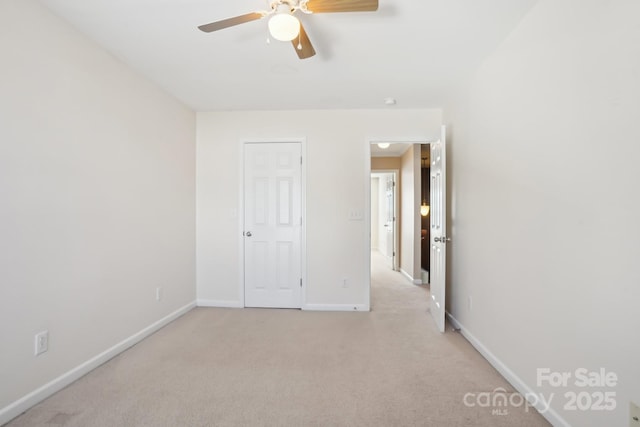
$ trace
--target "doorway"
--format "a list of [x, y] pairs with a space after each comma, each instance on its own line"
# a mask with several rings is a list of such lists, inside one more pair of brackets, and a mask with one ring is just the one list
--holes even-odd
[[[369, 156], [367, 168], [367, 177], [372, 172], [383, 168], [381, 164], [397, 163], [399, 158], [399, 200], [400, 219], [399, 256], [400, 272], [415, 285], [429, 284], [430, 311], [440, 332], [444, 332], [445, 318], [445, 302], [446, 252], [445, 244], [451, 240], [446, 234], [446, 129], [444, 124], [441, 128], [441, 137], [436, 141], [420, 140], [402, 143], [367, 140]], [[427, 275], [423, 274], [422, 262], [423, 240], [428, 242], [430, 255]], [[386, 150], [396, 144], [407, 146], [399, 156], [387, 156], [383, 159], [377, 158], [396, 150]], [[425, 178], [429, 175], [428, 188], [429, 198], [426, 197]], [[371, 306], [371, 276], [370, 274], [369, 298]], [[372, 194], [370, 189], [367, 200], [372, 203]], [[423, 158], [423, 153], [429, 152], [428, 158]], [[425, 166], [430, 159], [429, 168]], [[370, 268], [373, 261], [370, 256]]]
[[422, 144], [421, 147], [420, 189], [421, 201], [420, 205], [421, 227], [421, 254], [420, 259], [422, 284], [426, 284], [430, 283], [430, 239], [431, 235], [430, 230], [430, 185], [431, 181], [430, 176], [430, 144]]
[[[420, 187], [421, 178], [420, 173], [420, 155], [422, 140], [415, 141], [389, 142], [370, 142], [370, 172], [377, 173], [396, 172], [395, 189], [396, 204], [395, 215], [395, 248], [396, 260], [395, 269], [413, 284], [422, 284], [420, 260], [421, 254], [421, 223], [419, 211], [421, 198]], [[378, 235], [378, 246], [380, 245], [380, 235]], [[370, 191], [370, 201], [372, 196]]]

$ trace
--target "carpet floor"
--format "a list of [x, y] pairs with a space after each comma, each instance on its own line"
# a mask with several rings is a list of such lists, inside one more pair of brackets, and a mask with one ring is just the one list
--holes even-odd
[[438, 333], [428, 311], [428, 287], [413, 285], [400, 274], [391, 270], [380, 254], [373, 252], [372, 257], [372, 312], [311, 312], [295, 310], [196, 308], [10, 422], [7, 427], [40, 426], [106, 427], [125, 426], [510, 426], [549, 426], [546, 420], [532, 408], [524, 406], [490, 407], [478, 404], [479, 393], [515, 393], [513, 387], [459, 334], [448, 328], [445, 334]]

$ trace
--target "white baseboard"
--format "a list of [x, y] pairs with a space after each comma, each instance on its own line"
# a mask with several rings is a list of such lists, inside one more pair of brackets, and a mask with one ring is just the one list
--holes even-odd
[[415, 279], [409, 274], [405, 271], [401, 269], [400, 268], [400, 273], [402, 274], [410, 281], [414, 284], [417, 285], [422, 285], [423, 283], [421, 279]]
[[302, 310], [309, 311], [370, 311], [369, 305], [364, 304], [307, 304], [302, 306]]
[[244, 304], [240, 301], [220, 300], [212, 300], [198, 299], [196, 303], [198, 307], [208, 307], [231, 308], [244, 308]]
[[421, 269], [421, 279], [422, 283], [420, 284], [426, 284], [430, 283], [429, 275], [430, 275], [429, 271], [427, 271], [423, 269]]
[[[302, 310], [311, 311], [369, 311], [369, 306], [365, 304], [306, 304], [301, 307]], [[215, 300], [209, 300], [197, 299], [197, 307], [207, 307], [230, 308], [244, 308], [244, 304], [239, 301]]]
[[184, 306], [103, 352], [65, 373], [0, 410], [0, 425], [3, 425], [38, 403], [44, 400], [106, 362], [134, 345], [192, 309], [196, 306], [195, 301]]
[[[523, 396], [530, 396], [537, 395], [536, 392], [499, 359], [472, 334], [456, 319], [447, 311], [447, 316], [450, 322], [453, 327], [460, 330], [460, 332], [479, 353]], [[556, 427], [570, 427], [570, 424], [557, 412], [552, 408], [542, 408], [542, 402], [538, 400], [538, 402], [531, 402], [533, 407], [537, 409], [546, 420]]]

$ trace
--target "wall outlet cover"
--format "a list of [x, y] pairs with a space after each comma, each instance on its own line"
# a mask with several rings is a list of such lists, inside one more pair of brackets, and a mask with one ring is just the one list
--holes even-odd
[[49, 334], [48, 331], [44, 331], [37, 333], [35, 336], [35, 350], [34, 354], [37, 356], [47, 351], [48, 349]]

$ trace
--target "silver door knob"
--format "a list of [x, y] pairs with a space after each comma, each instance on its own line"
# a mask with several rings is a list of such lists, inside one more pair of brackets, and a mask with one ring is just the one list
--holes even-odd
[[246, 234], [247, 237], [251, 237], [252, 235], [253, 234], [249, 231], [247, 231]]

